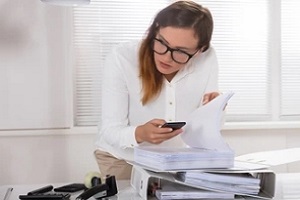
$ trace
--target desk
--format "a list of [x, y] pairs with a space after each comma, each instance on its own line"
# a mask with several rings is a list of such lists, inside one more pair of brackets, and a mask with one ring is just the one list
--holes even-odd
[[[276, 174], [276, 192], [274, 200], [300, 200], [300, 173], [287, 173], [283, 174]], [[36, 189], [43, 186], [47, 185], [49, 184], [38, 184], [36, 185], [12, 185], [0, 186], [0, 199], [2, 200], [4, 198], [6, 191], [8, 187], [13, 187], [14, 189], [9, 199], [12, 200], [19, 200], [18, 196], [21, 194], [25, 194], [29, 191]], [[131, 187], [129, 181], [118, 181], [118, 187], [119, 193], [115, 196], [108, 199], [115, 200], [143, 200], [134, 191]], [[71, 200], [75, 200], [76, 196], [78, 196], [80, 192], [72, 195]], [[60, 186], [65, 184], [53, 184], [53, 186]]]

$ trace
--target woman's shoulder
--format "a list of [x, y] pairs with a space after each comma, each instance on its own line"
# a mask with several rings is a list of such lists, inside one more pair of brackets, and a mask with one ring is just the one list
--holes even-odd
[[203, 53], [204, 55], [209, 56], [215, 56], [216, 54], [216, 52], [214, 46], [210, 45], [208, 49], [204, 52]]
[[118, 54], [126, 56], [126, 57], [132, 55], [136, 55], [136, 54], [138, 51], [140, 44], [141, 41], [139, 40], [131, 40], [129, 41], [124, 41], [117, 44], [113, 47], [113, 51]]
[[199, 63], [203, 64], [204, 63], [208, 63], [213, 62], [217, 60], [216, 52], [213, 46], [211, 46], [204, 52], [202, 52], [196, 55], [194, 59], [194, 64], [199, 64]]
[[126, 41], [116, 44], [112, 49], [109, 56], [106, 59], [107, 63], [110, 63], [107, 65], [113, 65], [121, 69], [127, 70], [132, 69], [136, 70], [138, 67], [138, 50], [140, 45], [140, 41], [138, 40], [132, 40], [130, 41]]

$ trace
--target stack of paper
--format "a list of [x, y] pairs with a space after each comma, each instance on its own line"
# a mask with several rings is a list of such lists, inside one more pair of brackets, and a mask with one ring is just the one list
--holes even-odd
[[171, 147], [167, 148], [155, 146], [144, 146], [136, 147], [134, 153], [134, 159], [135, 163], [149, 167], [158, 170], [179, 170], [183, 171], [189, 169], [218, 168], [228, 168], [233, 167], [234, 161], [234, 153], [224, 140], [220, 133], [224, 108], [233, 94], [231, 91], [230, 93], [222, 94], [217, 97], [207, 104], [195, 110], [186, 120], [187, 124], [184, 128], [184, 133], [181, 134], [182, 140], [190, 147], [182, 148]]
[[178, 184], [174, 184], [166, 182], [166, 183], [162, 182], [162, 188], [157, 190], [155, 194], [156, 196], [159, 200], [180, 199], [234, 199], [234, 194], [232, 193], [221, 192], [217, 192], [199, 189], [194, 188]]
[[208, 188], [213, 190], [217, 190], [235, 193], [236, 194], [258, 194], [260, 190], [260, 179], [254, 177], [249, 173], [210, 173], [198, 171], [189, 171], [185, 172], [181, 172], [177, 173], [178, 179], [184, 182], [189, 185], [197, 187], [203, 187]]
[[136, 147], [134, 153], [134, 159], [137, 164], [144, 166], [149, 169], [156, 171], [169, 171], [176, 170], [180, 171], [190, 169], [220, 168], [228, 168], [233, 167], [234, 161], [234, 153], [231, 151], [225, 151], [211, 150], [195, 148], [167, 148], [159, 147], [161, 148], [153, 147]]
[[[148, 170], [146, 171], [142, 170], [140, 177], [137, 169], [132, 180], [142, 179], [140, 182], [132, 181], [137, 184], [133, 184], [135, 189], [146, 199], [147, 193], [142, 188], [149, 188], [145, 182], [150, 183], [150, 177], [146, 174], [151, 174], [154, 176], [160, 176], [163, 181], [162, 175], [169, 174], [167, 171], [180, 172], [198, 169], [226, 169], [234, 167], [234, 152], [225, 141], [220, 132], [222, 124], [222, 120], [225, 107], [232, 96], [233, 92], [220, 95], [207, 104], [198, 108], [186, 118], [186, 125], [182, 134], [180, 134], [182, 141], [188, 146], [183, 148], [173, 147], [147, 146], [139, 146], [134, 148], [134, 164]], [[196, 184], [185, 182], [193, 179], [176, 180], [173, 173], [169, 180], [174, 183], [163, 185], [161, 189], [156, 191], [156, 195], [158, 199], [234, 199], [234, 192], [223, 190], [214, 190], [209, 187], [202, 187]]]

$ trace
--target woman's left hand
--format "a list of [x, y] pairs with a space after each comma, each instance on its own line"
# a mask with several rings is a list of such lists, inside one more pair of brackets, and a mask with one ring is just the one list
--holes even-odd
[[215, 98], [221, 94], [218, 92], [210, 92], [212, 93], [208, 93], [204, 94], [202, 104], [204, 105], [208, 103]]

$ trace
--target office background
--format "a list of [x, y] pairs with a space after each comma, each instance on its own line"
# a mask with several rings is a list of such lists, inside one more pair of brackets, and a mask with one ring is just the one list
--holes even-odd
[[[73, 15], [73, 8], [44, 5], [38, 0], [1, 0], [0, 5], [0, 119], [0, 184], [13, 184], [82, 181], [87, 172], [98, 170], [93, 154], [95, 135], [98, 129], [94, 126], [76, 126], [76, 122], [85, 124], [85, 112], [78, 112], [82, 107], [77, 105], [82, 101], [75, 95], [78, 90], [85, 89], [84, 85], [78, 89], [78, 79], [74, 78], [80, 68], [73, 68], [78, 65], [78, 59], [74, 59], [74, 55], [81, 55], [74, 46], [72, 42], [74, 38]], [[300, 120], [288, 121], [252, 121], [225, 123], [222, 133], [229, 144], [235, 151], [237, 155], [259, 151], [280, 149], [300, 146]], [[300, 162], [274, 168], [279, 172], [300, 172]], [[299, 98], [299, 93], [295, 92], [295, 96]], [[300, 107], [295, 107], [296, 112]], [[79, 61], [84, 63], [84, 59]]]

